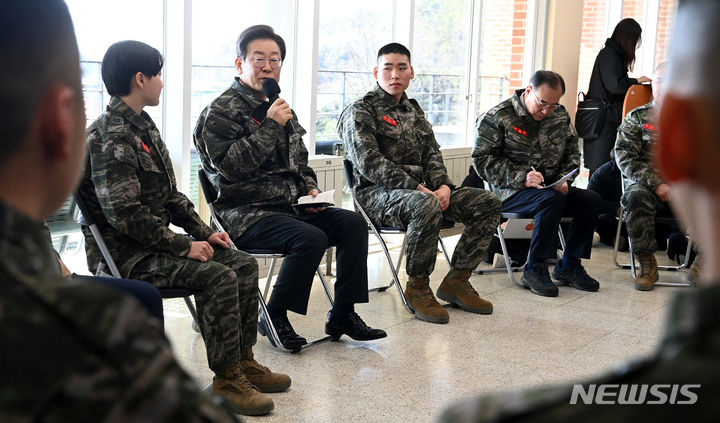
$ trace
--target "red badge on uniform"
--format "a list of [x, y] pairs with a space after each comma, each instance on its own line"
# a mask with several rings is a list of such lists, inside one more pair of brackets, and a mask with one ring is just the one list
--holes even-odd
[[151, 154], [151, 152], [148, 146], [143, 142], [141, 142], [143, 148], [146, 153]]
[[383, 115], [382, 117], [384, 121], [394, 126], [397, 126], [397, 121], [391, 118], [386, 115]]
[[527, 132], [526, 131], [519, 128], [515, 126], [512, 127], [513, 131], [520, 134], [524, 136], [527, 136]]
[[651, 124], [645, 123], [643, 126], [644, 129], [651, 131], [655, 131], [657, 130], [656, 126], [655, 126]]

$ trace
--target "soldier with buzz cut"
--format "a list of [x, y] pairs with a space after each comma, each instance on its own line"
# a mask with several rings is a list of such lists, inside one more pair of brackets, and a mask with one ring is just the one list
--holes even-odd
[[[202, 111], [194, 132], [194, 141], [204, 169], [219, 195], [215, 208], [238, 248], [267, 249], [282, 252], [285, 256], [267, 306], [268, 313], [283, 347], [298, 352], [307, 341], [290, 326], [287, 311], [306, 315], [313, 279], [324, 254], [330, 246], [336, 246], [338, 267], [333, 308], [327, 314], [325, 332], [336, 340], [344, 334], [356, 340], [372, 340], [387, 337], [383, 330], [368, 327], [354, 310], [354, 304], [368, 302], [367, 259], [368, 238], [366, 225], [359, 214], [337, 207], [293, 207], [300, 196], [319, 194], [317, 177], [308, 164], [308, 153], [302, 138], [306, 132], [284, 98], [267, 98], [262, 86], [269, 80], [277, 87], [286, 53], [285, 41], [268, 25], [255, 25], [244, 30], [237, 39], [235, 64], [238, 74], [231, 86]], [[262, 335], [269, 335], [268, 323], [261, 315], [258, 329]]]
[[[198, 312], [198, 325], [206, 345], [208, 362], [214, 374], [212, 392], [226, 397], [236, 413], [253, 415], [269, 413], [274, 407], [273, 400], [262, 392], [286, 391], [291, 382], [287, 375], [272, 372], [254, 359], [252, 347], [255, 343], [258, 311], [257, 283], [258, 265], [252, 256], [230, 248], [228, 233], [216, 233], [200, 219], [188, 198], [178, 191], [169, 155], [158, 129], [143, 108], [158, 105], [163, 84], [161, 77], [163, 58], [156, 49], [138, 41], [121, 41], [110, 46], [102, 61], [102, 76], [111, 98], [107, 110], [88, 129], [88, 158], [83, 179], [78, 194], [83, 198], [123, 276], [149, 282], [158, 287], [181, 287], [193, 290]], [[102, 256], [88, 229], [84, 228], [89, 267], [94, 271]], [[170, 222], [184, 229], [192, 238], [170, 230]]]
[[379, 50], [374, 75], [378, 82], [376, 87], [344, 110], [338, 122], [338, 133], [344, 142], [347, 158], [353, 163], [358, 199], [376, 224], [405, 228], [407, 232], [407, 260], [406, 269], [409, 279], [406, 285], [405, 296], [414, 309], [416, 318], [433, 323], [448, 323], [450, 314], [438, 302], [429, 286], [429, 276], [433, 271], [437, 255], [437, 244], [443, 218], [464, 223], [464, 229], [453, 254], [450, 269], [437, 290], [437, 297], [466, 311], [482, 314], [492, 314], [493, 305], [479, 296], [469, 281], [472, 271], [476, 268], [489, 244], [499, 219], [500, 202], [492, 193], [474, 188], [455, 186], [449, 177], [431, 126], [416, 100], [408, 98], [405, 92], [414, 76], [409, 49], [400, 44], [391, 42]]
[[533, 215], [534, 223], [528, 260], [522, 276], [523, 285], [537, 295], [558, 296], [558, 288], [551, 280], [545, 260], [557, 257], [557, 232], [561, 217], [572, 216], [564, 255], [555, 267], [553, 277], [559, 282], [586, 291], [598, 291], [599, 283], [587, 274], [581, 263], [582, 258], [589, 259], [600, 206], [600, 197], [597, 193], [571, 186], [573, 176], [555, 186], [545, 188], [545, 184], [551, 185], [578, 168], [580, 157], [577, 134], [564, 107], [558, 103], [565, 90], [564, 79], [555, 72], [540, 70], [533, 74], [527, 87], [514, 92], [511, 97], [478, 117], [476, 123], [475, 145], [472, 153], [473, 167], [482, 178], [489, 182], [492, 189], [503, 202], [502, 211]]
[[635, 281], [635, 288], [644, 291], [652, 290], [658, 278], [658, 266], [654, 253], [657, 248], [654, 219], [656, 215], [673, 215], [669, 208], [670, 188], [659, 176], [652, 161], [653, 150], [656, 134], [655, 112], [662, 100], [662, 88], [661, 84], [663, 65], [656, 67], [652, 81], [654, 101], [630, 111], [618, 129], [617, 137], [614, 149], [616, 161], [623, 177], [624, 191], [621, 202], [626, 212], [626, 224], [632, 251], [640, 263], [640, 271]]
[[237, 422], [235, 418], [204, 393], [175, 360], [159, 320], [151, 317], [135, 298], [89, 278], [74, 280], [63, 277], [58, 260], [41, 222], [58, 208], [77, 185], [85, 157], [85, 117], [78, 47], [68, 7], [62, 0], [5, 0], [0, 3], [0, 62], [0, 125], [3, 129], [0, 146], [0, 422]]

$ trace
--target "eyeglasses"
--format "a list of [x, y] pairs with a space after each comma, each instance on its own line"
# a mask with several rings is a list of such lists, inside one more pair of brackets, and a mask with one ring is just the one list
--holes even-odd
[[559, 103], [550, 104], [538, 98], [534, 91], [533, 92], [533, 96], [537, 105], [544, 109], [553, 109], [559, 106], [561, 104]]
[[255, 68], [262, 69], [269, 62], [271, 69], [279, 69], [282, 65], [282, 60], [277, 58], [273, 58], [267, 59], [263, 57], [254, 57], [249, 59], [252, 63]]

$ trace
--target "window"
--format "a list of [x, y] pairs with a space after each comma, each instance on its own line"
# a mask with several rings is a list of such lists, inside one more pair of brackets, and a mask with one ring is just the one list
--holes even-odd
[[667, 47], [668, 47], [674, 21], [674, 17], [676, 12], [677, 0], [660, 0], [659, 10], [657, 24], [654, 64], [655, 67], [666, 60]]
[[523, 88], [526, 82], [523, 73], [523, 67], [525, 59], [525, 33], [527, 18], [527, 0], [486, 0], [482, 11], [481, 32], [481, 51], [477, 87], [477, 108], [479, 113], [483, 113], [511, 95], [515, 89]]
[[[636, 51], [636, 62], [630, 76], [651, 75], [653, 68], [664, 60], [670, 36], [677, 3], [677, 0], [623, 0], [621, 4], [598, 0], [584, 0], [583, 7], [582, 37], [581, 44], [578, 86], [579, 91], [587, 91], [595, 58], [607, 39], [611, 36], [615, 26], [621, 18], [632, 18], [639, 22], [643, 30], [641, 47]], [[623, 6], [619, 10], [616, 6]]]
[[584, 0], [583, 7], [580, 59], [579, 63], [578, 82], [578, 91], [587, 92], [592, 71], [596, 56], [602, 48], [608, 35], [606, 25], [607, 5], [605, 1], [593, 0]]
[[[107, 49], [113, 43], [123, 40], [137, 40], [148, 44], [163, 53], [164, 30], [163, 25], [163, 0], [126, 0], [122, 2], [101, 2], [94, 0], [66, 0], [73, 20], [80, 51], [81, 65], [83, 72], [83, 91], [85, 99], [88, 124], [92, 123], [104, 110], [109, 101], [110, 96], [105, 89], [102, 81], [100, 64]], [[162, 129], [162, 98], [159, 106], [146, 109], [158, 127]], [[144, 13], [136, 13], [140, 9]]]
[[316, 117], [316, 154], [335, 154], [335, 145], [341, 143], [336, 130], [337, 121], [342, 110], [349, 104], [362, 96], [374, 87], [375, 82], [372, 71], [375, 65], [379, 48], [392, 41], [392, 13], [386, 13], [390, 3], [385, 0], [368, 0], [361, 2], [342, 2], [330, 0], [320, 0], [320, 8], [318, 45], [318, 75]]
[[470, 27], [472, 23], [471, 1], [467, 0], [417, 0], [415, 4], [415, 15], [413, 45], [413, 64], [416, 75], [410, 86], [411, 96], [417, 100], [433, 127], [437, 141], [442, 146], [466, 145], [467, 94], [467, 81], [469, 70]]

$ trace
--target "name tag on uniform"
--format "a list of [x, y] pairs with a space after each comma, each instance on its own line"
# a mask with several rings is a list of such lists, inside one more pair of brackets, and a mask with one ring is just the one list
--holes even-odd
[[645, 123], [643, 126], [644, 129], [651, 131], [655, 131], [657, 130], [656, 126], [655, 126], [651, 124]]
[[382, 117], [384, 121], [394, 126], [397, 126], [397, 121], [391, 118], [386, 115], [383, 115]]
[[526, 131], [519, 128], [515, 126], [512, 127], [513, 131], [524, 136], [527, 136], [527, 132]]

